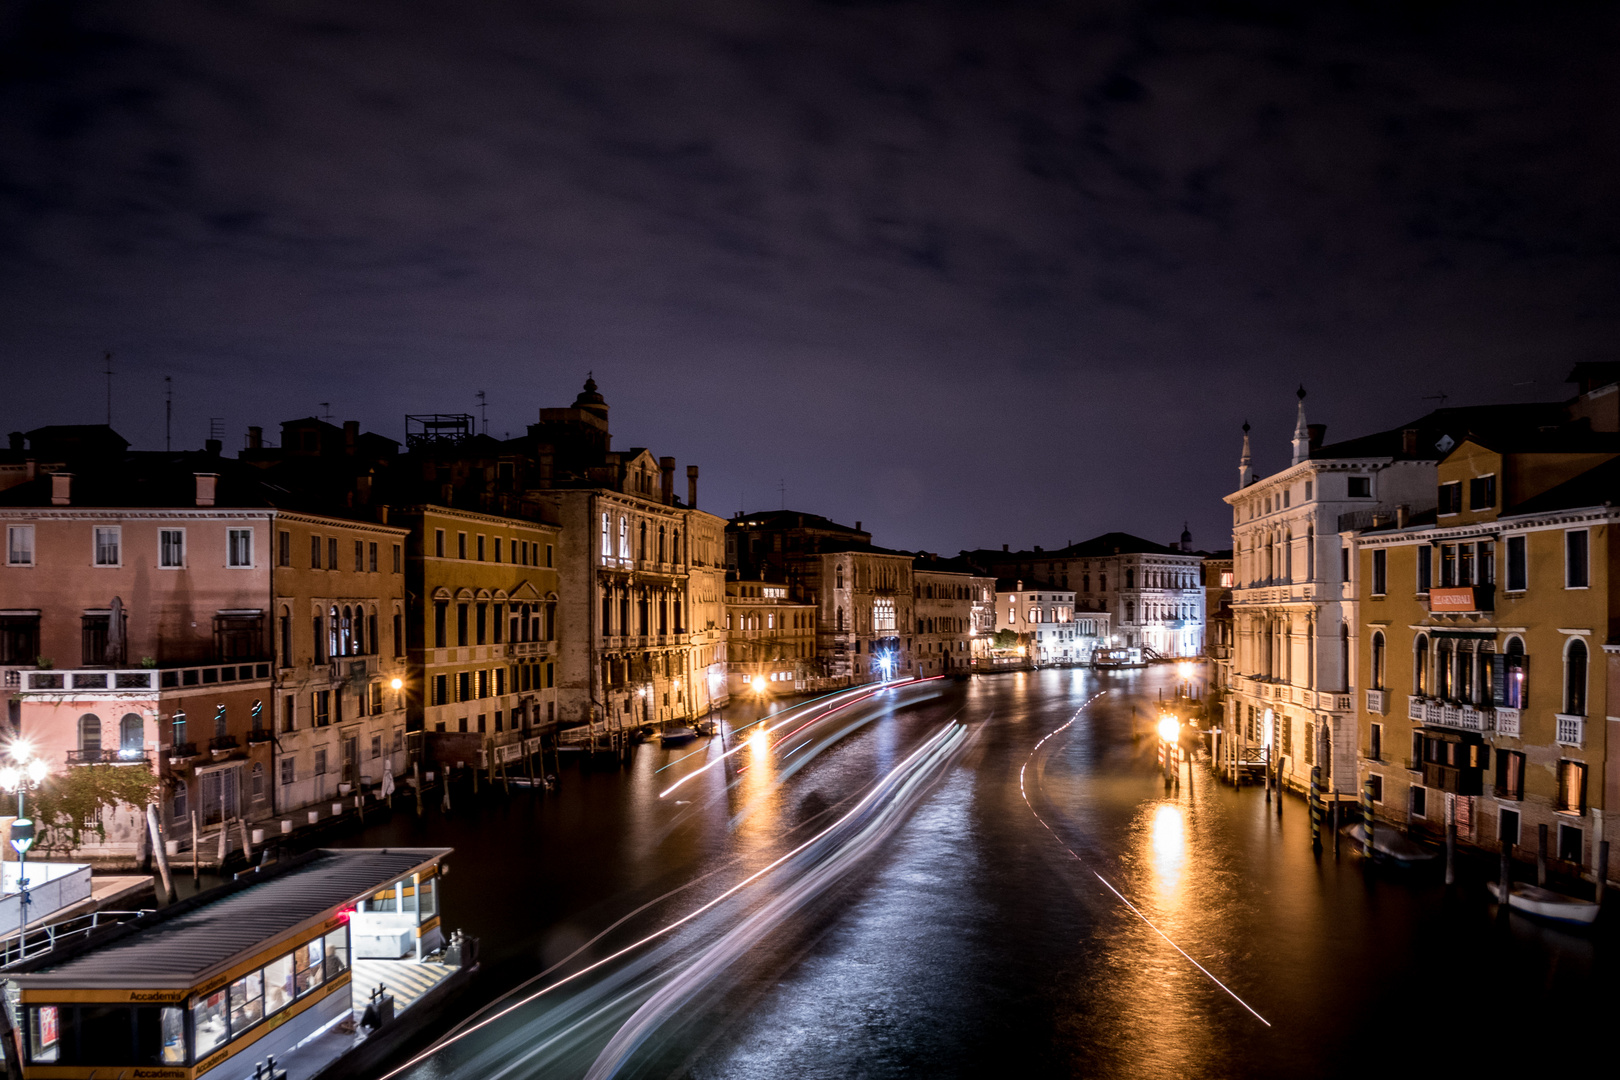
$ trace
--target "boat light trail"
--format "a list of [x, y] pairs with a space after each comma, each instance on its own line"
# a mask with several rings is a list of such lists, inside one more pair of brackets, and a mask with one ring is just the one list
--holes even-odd
[[891, 787], [897, 778], [905, 775], [920, 761], [930, 757], [944, 742], [960, 738], [961, 726], [953, 723], [947, 726], [925, 741], [885, 776], [845, 814], [826, 828], [686, 915], [605, 957], [511, 1004], [481, 1021], [446, 1038], [382, 1076], [378, 1080], [389, 1080], [514, 1011], [585, 975], [625, 956], [689, 923], [860, 816]]
[[[874, 689], [810, 719], [783, 738], [790, 738], [807, 727], [858, 703], [870, 699], [884, 690], [934, 681], [945, 676], [935, 676], [924, 679], [912, 679], [880, 684]], [[658, 795], [660, 799], [665, 798], [688, 781], [712, 769], [750, 744], [754, 736], [746, 740], [738, 740], [736, 746], [677, 780]], [[754, 735], [763, 734], [768, 737], [794, 721], [784, 718], [779, 724]], [[766, 717], [754, 723], [760, 723], [773, 717]], [[783, 713], [772, 716], [787, 716]], [[796, 711], [797, 707], [787, 713]]]
[[1200, 963], [1155, 924], [1117, 888], [1101, 874], [1087, 864], [1085, 859], [1072, 849], [1034, 808], [1025, 785], [1025, 775], [1029, 764], [1047, 741], [1070, 727], [1093, 700], [1107, 691], [1102, 691], [1082, 704], [1068, 721], [1039, 740], [1020, 769], [1019, 779], [1020, 793], [1033, 816], [1071, 857], [1083, 865], [1116, 897], [1147, 926], [1206, 977], [1269, 1029], [1272, 1024], [1228, 986]]

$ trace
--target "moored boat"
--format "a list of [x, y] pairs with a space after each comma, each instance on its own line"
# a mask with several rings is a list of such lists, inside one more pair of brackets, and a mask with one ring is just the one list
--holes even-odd
[[697, 738], [697, 733], [693, 728], [682, 726], [681, 727], [667, 728], [662, 731], [659, 736], [662, 744], [666, 746], [682, 744]]
[[[1414, 865], [1436, 859], [1439, 853], [1431, 848], [1416, 842], [1388, 827], [1374, 827], [1371, 848], [1374, 857], [1407, 866]], [[1366, 847], [1366, 830], [1363, 823], [1358, 822], [1344, 831], [1356, 844]]]
[[[1597, 902], [1585, 900], [1522, 882], [1514, 882], [1511, 887], [1508, 901], [1510, 908], [1543, 918], [1582, 925], [1590, 925], [1596, 918], [1600, 908]], [[1486, 884], [1493, 897], [1500, 903], [1500, 886], [1494, 881]]]

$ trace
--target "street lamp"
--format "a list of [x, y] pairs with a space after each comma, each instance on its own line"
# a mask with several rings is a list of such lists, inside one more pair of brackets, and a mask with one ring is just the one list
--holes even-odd
[[20, 895], [20, 916], [19, 941], [20, 955], [26, 955], [26, 933], [28, 918], [29, 893], [26, 866], [26, 854], [35, 839], [35, 823], [25, 816], [25, 792], [31, 786], [37, 786], [45, 777], [48, 768], [43, 760], [32, 758], [30, 750], [26, 743], [12, 743], [10, 753], [13, 763], [0, 769], [0, 787], [14, 794], [17, 800], [17, 818], [12, 822], [10, 843], [19, 858], [18, 890]]
[[1174, 755], [1179, 743], [1181, 723], [1176, 717], [1167, 713], [1161, 715], [1158, 725], [1158, 733], [1162, 746], [1165, 785], [1168, 790], [1171, 783]]

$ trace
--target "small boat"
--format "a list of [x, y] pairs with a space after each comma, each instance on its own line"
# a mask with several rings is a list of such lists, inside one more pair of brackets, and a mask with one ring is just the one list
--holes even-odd
[[[1597, 917], [1600, 907], [1596, 902], [1581, 899], [1526, 883], [1513, 882], [1508, 901], [1510, 908], [1546, 919], [1589, 926]], [[1500, 902], [1500, 888], [1498, 882], [1491, 881], [1486, 884], [1494, 899]]]
[[666, 746], [683, 744], [697, 738], [697, 733], [692, 727], [665, 728], [659, 735], [662, 745]]
[[[1439, 853], [1433, 849], [1410, 839], [1388, 826], [1374, 828], [1371, 847], [1375, 858], [1389, 861], [1405, 866], [1410, 866], [1436, 859]], [[1359, 822], [1347, 828], [1346, 833], [1357, 845], [1366, 846], [1366, 832], [1364, 824]]]

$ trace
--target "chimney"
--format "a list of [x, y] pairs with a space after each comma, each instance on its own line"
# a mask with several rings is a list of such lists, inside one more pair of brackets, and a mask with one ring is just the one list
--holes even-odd
[[1002, 551], [1005, 553], [1009, 552], [1009, 545], [1005, 543], [1002, 546]]
[[209, 456], [218, 457], [222, 454], [222, 440], [214, 438], [210, 438], [205, 441], [205, 451]]
[[343, 425], [345, 453], [351, 455], [355, 454], [359, 430], [358, 421], [346, 420]]
[[661, 477], [662, 500], [665, 505], [674, 505], [675, 495], [673, 484], [676, 465], [676, 458], [669, 456], [659, 458]]
[[195, 473], [195, 504], [200, 507], [210, 507], [215, 505], [216, 497], [216, 487], [219, 474], [215, 473]]
[[1410, 513], [1410, 508], [1408, 504], [1398, 504], [1396, 508], [1396, 524], [1397, 528], [1404, 529], [1407, 527]]
[[1035, 545], [1033, 549], [1036, 554], [1039, 554], [1043, 552], [1043, 547], [1040, 545]]
[[1408, 457], [1415, 456], [1417, 452], [1418, 428], [1404, 428], [1401, 433], [1401, 451], [1403, 455]]
[[51, 475], [52, 489], [52, 505], [59, 506], [71, 505], [71, 486], [73, 477], [72, 473], [58, 472]]
[[1309, 448], [1314, 451], [1321, 447], [1325, 434], [1326, 424], [1309, 424], [1307, 427]]
[[863, 532], [862, 522], [858, 519], [855, 523], [855, 531], [859, 532]]
[[689, 508], [697, 508], [697, 483], [700, 469], [695, 465], [689, 465], [686, 470], [688, 482], [688, 495], [687, 504]]
[[255, 450], [262, 449], [263, 445], [263, 430], [261, 426], [248, 426], [247, 445], [248, 449]]
[[9, 448], [13, 451], [20, 451], [24, 449], [25, 436], [23, 432], [17, 431], [9, 433]]

